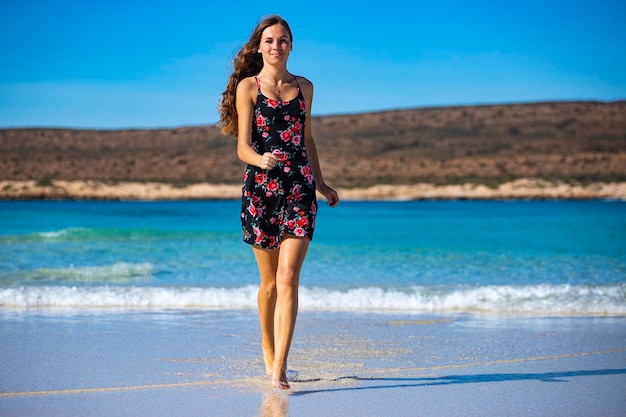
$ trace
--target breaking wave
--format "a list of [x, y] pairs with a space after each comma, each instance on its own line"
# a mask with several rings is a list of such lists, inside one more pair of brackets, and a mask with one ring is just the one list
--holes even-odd
[[[626, 315], [626, 283], [592, 286], [560, 285], [456, 287], [451, 288], [433, 287], [414, 287], [408, 291], [392, 290], [375, 287], [362, 287], [342, 291], [324, 288], [301, 287], [300, 292], [300, 310], [373, 312], [390, 311], [423, 313], [434, 312], [479, 312], [504, 314], [577, 315]], [[255, 309], [258, 286], [249, 286], [235, 288], [108, 286], [29, 286], [0, 288], [0, 309], [30, 309], [34, 308], [105, 309], [111, 308], [134, 309]]]

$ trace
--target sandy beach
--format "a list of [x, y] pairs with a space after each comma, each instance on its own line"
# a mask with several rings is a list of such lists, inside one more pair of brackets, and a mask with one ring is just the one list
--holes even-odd
[[[480, 184], [467, 184], [437, 185], [425, 183], [410, 185], [376, 185], [364, 188], [337, 188], [342, 200], [422, 200], [481, 199], [626, 199], [626, 182], [609, 183], [572, 184], [534, 179], [521, 179], [503, 183], [496, 187], [490, 187]], [[67, 199], [112, 200], [174, 200], [197, 199], [239, 199], [241, 194], [241, 186], [235, 185], [201, 183], [178, 186], [166, 183], [150, 182], [116, 182], [112, 183], [92, 181], [49, 181], [43, 184], [34, 180], [14, 181], [0, 181], [0, 199], [8, 200], [23, 199]]]
[[626, 317], [484, 317], [467, 314], [435, 315], [301, 311], [289, 365], [298, 375], [289, 392], [276, 392], [263, 377], [256, 317], [253, 310], [228, 311], [204, 310], [74, 312], [70, 311], [3, 311], [0, 323], [0, 377], [0, 414], [4, 416], [309, 416], [605, 416], [623, 416], [626, 409], [626, 338]]

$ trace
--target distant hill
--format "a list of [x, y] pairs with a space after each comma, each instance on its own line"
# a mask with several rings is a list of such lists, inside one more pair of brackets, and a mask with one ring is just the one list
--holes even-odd
[[[493, 184], [517, 178], [536, 178], [574, 182], [626, 181], [626, 101], [610, 102], [557, 102], [404, 109], [371, 113], [317, 117], [313, 121], [313, 129], [325, 176], [334, 186], [347, 187], [425, 182], [438, 184], [471, 182]], [[0, 129], [0, 180], [37, 180], [156, 181], [182, 185], [200, 182], [240, 184], [244, 167], [236, 156], [236, 138], [222, 136], [214, 125], [165, 129], [91, 130], [45, 128]]]

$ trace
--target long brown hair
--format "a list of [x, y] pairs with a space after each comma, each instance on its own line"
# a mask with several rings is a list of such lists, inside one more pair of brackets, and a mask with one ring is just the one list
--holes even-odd
[[245, 78], [258, 74], [263, 66], [262, 56], [258, 53], [263, 31], [267, 28], [276, 24], [280, 24], [286, 28], [291, 41], [293, 41], [292, 32], [287, 22], [281, 17], [277, 15], [269, 15], [261, 20], [254, 29], [249, 39], [238, 52], [233, 60], [233, 70], [225, 90], [222, 94], [221, 104], [219, 106], [220, 120], [217, 125], [220, 127], [223, 134], [236, 136], [238, 132], [236, 104], [236, 91], [238, 83]]

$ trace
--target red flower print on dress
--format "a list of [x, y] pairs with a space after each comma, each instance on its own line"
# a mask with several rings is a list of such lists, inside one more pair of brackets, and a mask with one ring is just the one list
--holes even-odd
[[268, 183], [268, 190], [274, 193], [279, 189], [279, 183], [275, 178]]
[[266, 103], [269, 107], [273, 108], [277, 108], [280, 102], [276, 100], [268, 98], [266, 99]]
[[301, 172], [303, 176], [307, 179], [308, 183], [311, 184], [313, 183], [313, 179], [312, 170], [310, 166], [308, 165], [306, 165], [301, 168]]
[[255, 182], [258, 184], [264, 184], [267, 180], [267, 174], [263, 173], [259, 173], [255, 175]]
[[288, 142], [291, 140], [292, 136], [292, 134], [290, 130], [285, 130], [280, 133], [281, 139], [286, 142]]
[[291, 193], [293, 201], [301, 201], [302, 199], [301, 186], [298, 184], [296, 184], [292, 189]]
[[302, 193], [298, 190], [294, 190], [292, 193], [294, 202], [295, 201], [301, 201], [302, 199]]
[[279, 162], [284, 162], [288, 160], [289, 155], [287, 152], [283, 152], [277, 149], [276, 149], [272, 151], [272, 154], [274, 154]]
[[252, 123], [253, 127], [251, 145], [258, 154], [268, 151], [275, 155], [279, 164], [276, 169], [264, 170], [254, 165], [248, 165], [244, 177], [241, 219], [244, 232], [244, 239], [247, 243], [259, 245], [264, 248], [271, 249], [279, 248], [285, 233], [301, 236], [312, 236], [315, 225], [315, 217], [317, 210], [313, 174], [305, 149], [306, 103], [301, 94], [290, 102], [269, 99], [258, 92], [261, 98], [255, 106]]

